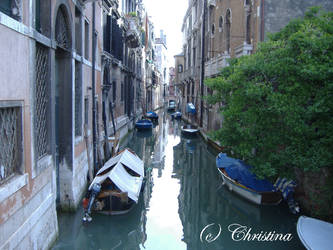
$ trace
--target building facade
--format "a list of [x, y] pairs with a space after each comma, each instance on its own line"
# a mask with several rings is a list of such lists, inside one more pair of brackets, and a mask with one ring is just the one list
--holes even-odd
[[[188, 8], [185, 14], [182, 27], [183, 39], [183, 50], [182, 54], [175, 56], [176, 80], [176, 85], [180, 86], [183, 102], [181, 106], [186, 119], [202, 127], [203, 131], [216, 130], [222, 126], [223, 118], [219, 113], [220, 105], [210, 105], [202, 98], [212, 93], [204, 84], [204, 79], [218, 76], [222, 68], [228, 66], [228, 58], [234, 58], [255, 53], [259, 42], [264, 41], [268, 32], [276, 32], [280, 30], [290, 21], [294, 18], [303, 16], [307, 9], [312, 6], [320, 6], [325, 10], [332, 10], [332, 6], [333, 1], [318, 0], [308, 1], [305, 2], [300, 0], [293, 1], [253, 0], [189, 0]], [[188, 114], [185, 112], [187, 103], [193, 103], [196, 109], [196, 114]]]
[[149, 78], [145, 78], [147, 66], [145, 18], [146, 14], [141, 1], [133, 0], [9, 0], [0, 2], [0, 69], [1, 90], [0, 95], [0, 249], [48, 249], [57, 238], [58, 228], [56, 209], [69, 210], [76, 209], [94, 172], [110, 157], [112, 150], [109, 137], [122, 138], [132, 128], [135, 121], [143, 112]]

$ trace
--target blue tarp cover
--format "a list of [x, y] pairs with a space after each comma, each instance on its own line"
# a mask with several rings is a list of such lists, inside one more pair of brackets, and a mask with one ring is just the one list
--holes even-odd
[[148, 111], [146, 114], [147, 117], [152, 117], [157, 118], [158, 117], [157, 113], [156, 113], [152, 111]]
[[188, 103], [187, 106], [187, 112], [190, 113], [195, 114], [196, 112], [195, 105], [194, 107], [193, 103]]
[[274, 187], [273, 186], [269, 181], [265, 180], [258, 179], [251, 171], [251, 166], [247, 165], [242, 161], [241, 160], [232, 158], [223, 153], [219, 153], [216, 159], [216, 164], [218, 168], [224, 168], [229, 177], [237, 181], [241, 184], [247, 187], [259, 192], [274, 191]]

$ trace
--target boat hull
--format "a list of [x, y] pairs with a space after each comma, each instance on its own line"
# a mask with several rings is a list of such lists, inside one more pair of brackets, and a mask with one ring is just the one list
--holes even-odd
[[302, 243], [306, 249], [315, 249], [328, 250], [332, 249], [333, 241], [333, 224], [324, 221], [309, 217], [304, 216], [300, 216], [297, 223], [297, 233]]
[[257, 192], [246, 187], [238, 183], [234, 180], [229, 177], [222, 169], [218, 169], [220, 174], [222, 178], [223, 184], [225, 184], [229, 189], [231, 191], [241, 196], [247, 200], [253, 203], [260, 205], [276, 205], [280, 203], [282, 199], [281, 193], [277, 192]]

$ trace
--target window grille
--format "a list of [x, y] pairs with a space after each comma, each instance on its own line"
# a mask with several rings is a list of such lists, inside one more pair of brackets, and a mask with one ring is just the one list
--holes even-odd
[[48, 49], [41, 45], [37, 43], [36, 48], [36, 57], [35, 72], [36, 76], [35, 97], [35, 130], [36, 146], [37, 158], [39, 159], [47, 153], [48, 147], [48, 134], [47, 121], [49, 102], [48, 80], [47, 79], [49, 66], [48, 53]]
[[6, 107], [4, 108], [0, 107], [0, 184], [12, 176], [18, 169], [20, 162], [20, 155], [19, 151], [21, 147], [20, 146], [21, 141], [20, 136], [22, 128], [20, 125], [20, 119], [19, 114], [21, 114], [19, 107]]
[[81, 71], [81, 67], [80, 63], [76, 62], [75, 67], [75, 136], [79, 136], [82, 135], [82, 90]]
[[65, 49], [70, 49], [71, 45], [70, 33], [68, 28], [69, 26], [68, 21], [65, 14], [64, 7], [60, 7], [57, 14], [56, 23], [56, 40], [59, 46]]

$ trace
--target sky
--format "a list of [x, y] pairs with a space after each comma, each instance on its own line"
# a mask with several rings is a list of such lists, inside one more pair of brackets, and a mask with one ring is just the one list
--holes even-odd
[[183, 21], [188, 5], [188, 0], [144, 0], [143, 2], [148, 14], [151, 18], [154, 25], [155, 31], [155, 37], [159, 37], [160, 29], [163, 29], [165, 34], [167, 35], [168, 62], [169, 66], [174, 66], [174, 60], [173, 56], [181, 52], [182, 44], [182, 36], [181, 29]]

